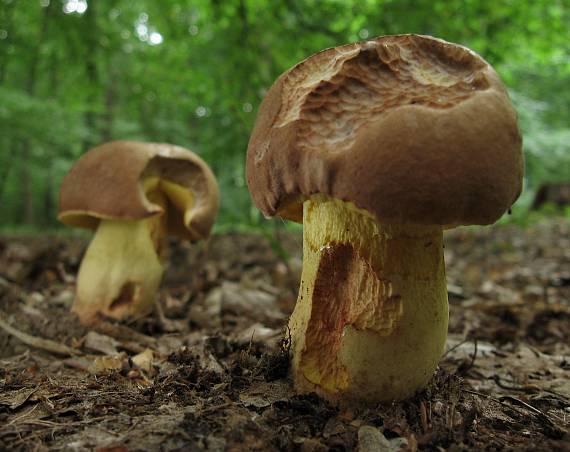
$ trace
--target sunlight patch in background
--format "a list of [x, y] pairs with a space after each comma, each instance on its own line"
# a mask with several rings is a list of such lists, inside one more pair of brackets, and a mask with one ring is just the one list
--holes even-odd
[[197, 117], [204, 117], [208, 114], [208, 110], [206, 107], [202, 106], [198, 106], [195, 111]]
[[148, 24], [149, 15], [143, 12], [139, 16], [135, 24], [135, 30], [136, 34], [141, 41], [146, 42], [151, 45], [160, 45], [163, 41], [163, 36], [153, 27]]
[[[87, 0], [67, 0], [63, 6], [63, 12], [66, 14], [73, 14], [71, 13], [83, 14], [86, 12], [88, 7]], [[46, 6], [50, 4], [48, 0], [47, 4]]]

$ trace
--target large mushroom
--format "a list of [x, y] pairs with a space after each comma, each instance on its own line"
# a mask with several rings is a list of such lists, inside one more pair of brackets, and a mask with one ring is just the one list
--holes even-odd
[[523, 158], [516, 114], [499, 76], [487, 62], [467, 48], [427, 36], [398, 34], [321, 51], [298, 64], [279, 77], [261, 104], [247, 152], [247, 182], [254, 202], [267, 218], [276, 215], [303, 223], [303, 267], [298, 301], [289, 322], [293, 378], [298, 391], [315, 391], [335, 403], [373, 403], [407, 398], [429, 381], [441, 357], [447, 334], [448, 308], [442, 240], [442, 230], [460, 225], [491, 224], [512, 206], [522, 190]]
[[219, 195], [216, 179], [204, 161], [190, 151], [174, 145], [123, 141], [116, 141], [101, 145], [85, 153], [75, 164], [63, 180], [60, 191], [59, 220], [70, 226], [87, 228], [97, 230], [81, 263], [77, 281], [77, 288], [72, 310], [78, 314], [82, 323], [93, 323], [103, 316], [119, 319], [142, 317], [153, 309], [156, 294], [163, 272], [163, 252], [167, 234], [194, 241], [208, 237], [218, 211]]

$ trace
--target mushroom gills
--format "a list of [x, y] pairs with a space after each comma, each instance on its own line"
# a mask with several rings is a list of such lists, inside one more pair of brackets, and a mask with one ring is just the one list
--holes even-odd
[[366, 403], [404, 399], [425, 385], [433, 374], [443, 350], [447, 333], [448, 311], [441, 226], [380, 224], [373, 216], [349, 203], [315, 194], [303, 203], [303, 272], [298, 301], [289, 323], [292, 345], [292, 371], [297, 388], [303, 391], [315, 391], [331, 401], [356, 400]]
[[172, 205], [175, 209], [167, 209], [174, 214], [169, 215], [165, 222], [161, 227], [168, 229], [175, 235], [182, 237], [187, 236], [189, 230], [191, 235], [198, 236], [192, 225], [192, 221], [195, 211], [196, 201], [196, 197], [192, 191], [188, 188], [167, 179], [154, 176], [145, 178], [143, 182], [143, 188], [149, 201], [164, 208], [167, 203]]

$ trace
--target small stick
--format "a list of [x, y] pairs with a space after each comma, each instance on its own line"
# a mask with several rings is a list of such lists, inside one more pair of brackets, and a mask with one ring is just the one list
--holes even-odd
[[470, 339], [465, 339], [456, 344], [448, 350], [442, 355], [442, 359], [446, 357], [446, 355], [447, 355], [464, 344], [470, 341]]
[[104, 321], [96, 325], [94, 329], [101, 333], [112, 337], [120, 341], [128, 339], [130, 342], [135, 341], [143, 345], [148, 348], [155, 349], [157, 348], [157, 340], [154, 338], [140, 333], [126, 326], [112, 323]]
[[426, 433], [428, 432], [429, 428], [428, 415], [426, 407], [425, 401], [422, 400], [420, 404], [420, 415], [422, 426], [423, 432]]
[[466, 373], [473, 367], [477, 356], [478, 348], [478, 344], [477, 339], [474, 339], [474, 349], [471, 361], [466, 368], [462, 369], [462, 373]]
[[551, 425], [553, 425], [552, 421], [548, 417], [545, 413], [531, 405], [513, 396], [506, 395], [498, 398], [502, 402], [507, 400], [526, 408], [534, 414], [545, 421]]
[[26, 345], [56, 354], [73, 356], [82, 354], [81, 352], [73, 348], [57, 342], [50, 340], [33, 336], [18, 330], [5, 321], [5, 314], [0, 311], [0, 327], [9, 334], [15, 337]]
[[528, 410], [533, 414], [539, 419], [542, 420], [550, 426], [548, 427], [559, 429], [548, 416], [544, 413], [536, 408], [517, 398], [512, 396], [502, 396], [498, 398], [485, 394], [476, 391], [465, 389], [464, 392], [470, 393], [476, 395], [486, 398], [502, 405], [508, 407], [517, 412], [522, 413], [518, 409], [504, 402], [507, 400], [514, 403], [519, 405]]

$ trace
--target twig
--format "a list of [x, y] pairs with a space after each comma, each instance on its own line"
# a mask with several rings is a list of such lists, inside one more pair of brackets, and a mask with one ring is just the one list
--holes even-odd
[[463, 340], [452, 347], [448, 350], [442, 355], [442, 359], [444, 358], [450, 353], [464, 344], [468, 342], [469, 342], [470, 339], [465, 339]]
[[44, 350], [54, 354], [75, 356], [73, 355], [81, 355], [81, 352], [73, 348], [54, 341], [30, 335], [22, 332], [18, 330], [5, 321], [5, 316], [3, 312], [0, 312], [0, 327], [9, 334], [15, 337], [23, 343], [32, 347]]
[[35, 411], [39, 404], [36, 404], [29, 410], [23, 414], [13, 419], [7, 424], [5, 425], [9, 426], [14, 424], [30, 415], [33, 411]]
[[478, 350], [478, 344], [477, 339], [474, 339], [474, 348], [473, 355], [472, 355], [470, 363], [465, 366], [460, 366], [460, 371], [462, 374], [466, 374], [469, 370], [473, 368], [477, 356]]
[[478, 348], [478, 343], [477, 339], [474, 339], [474, 349], [471, 363], [470, 364], [469, 368], [473, 367], [475, 361], [477, 356]]
[[504, 383], [499, 375], [496, 374], [492, 377], [496, 385], [503, 389], [515, 391], [528, 392], [537, 392], [541, 390], [538, 386], [534, 385], [522, 385], [517, 383], [513, 381], [513, 383], [516, 383], [516, 386], [510, 386]]
[[526, 408], [534, 414], [548, 423], [552, 426], [553, 425], [552, 421], [548, 418], [546, 414], [529, 404], [513, 396], [506, 395], [499, 397], [500, 401], [508, 400]]
[[204, 415], [206, 413], [214, 412], [220, 409], [226, 408], [234, 404], [232, 403], [234, 402], [228, 402], [215, 406], [211, 406], [207, 408], [199, 410], [197, 414], [200, 416]]
[[492, 400], [498, 403], [503, 404], [500, 400], [493, 396], [488, 394], [483, 393], [473, 390], [467, 389], [465, 389], [462, 391], [475, 395]]
[[454, 425], [456, 406], [455, 402], [453, 402], [449, 408], [449, 410], [446, 409], [446, 423], [448, 423], [448, 431], [451, 433], [453, 429]]
[[502, 405], [503, 406], [507, 407], [520, 414], [522, 412], [507, 404], [505, 402], [506, 399], [525, 408], [541, 420], [545, 422], [550, 428], [559, 429], [548, 416], [544, 413], [536, 408], [517, 398], [512, 396], [502, 396], [498, 398], [486, 394], [471, 390], [465, 389], [464, 391], [478, 396], [486, 398]]
[[[474, 349], [472, 356], [471, 354], [471, 359], [469, 363], [462, 362], [458, 367], [458, 372], [463, 375], [473, 368], [478, 352], [478, 343], [477, 339], [473, 339]], [[454, 346], [445, 352], [442, 357], [443, 358], [448, 354], [461, 346], [466, 343], [470, 341], [470, 339], [465, 339]]]
[[157, 346], [157, 342], [155, 338], [142, 334], [128, 327], [123, 325], [110, 323], [105, 321], [96, 325], [95, 330], [101, 333], [112, 337], [120, 341], [128, 340], [130, 342], [134, 341], [145, 346], [145, 348], [149, 348], [156, 350]]
[[420, 416], [422, 425], [423, 433], [427, 433], [430, 428], [430, 425], [428, 419], [428, 415], [425, 401], [422, 400], [420, 404]]

